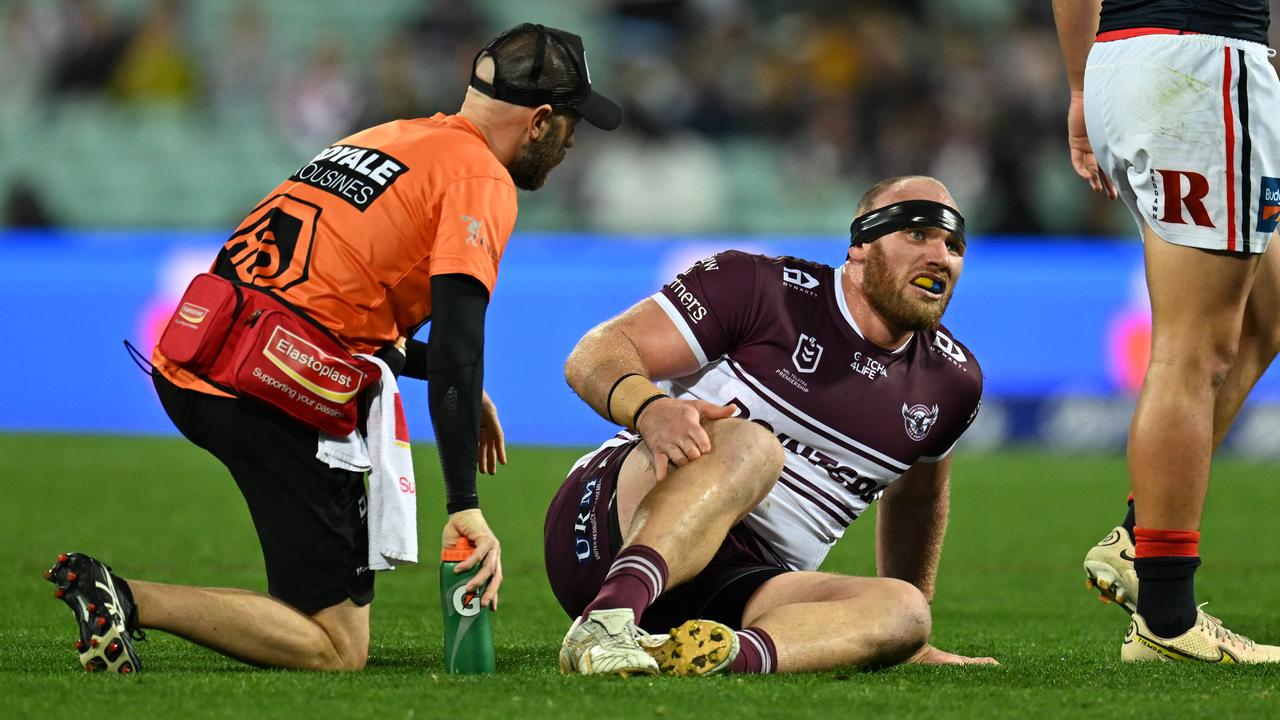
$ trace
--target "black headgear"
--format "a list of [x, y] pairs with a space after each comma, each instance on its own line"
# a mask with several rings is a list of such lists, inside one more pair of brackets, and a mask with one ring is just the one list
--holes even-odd
[[944, 204], [928, 200], [907, 200], [882, 207], [855, 218], [850, 227], [851, 246], [861, 245], [875, 240], [887, 234], [905, 229], [919, 227], [935, 227], [947, 231], [963, 244], [965, 243], [965, 227], [963, 217], [954, 209]]

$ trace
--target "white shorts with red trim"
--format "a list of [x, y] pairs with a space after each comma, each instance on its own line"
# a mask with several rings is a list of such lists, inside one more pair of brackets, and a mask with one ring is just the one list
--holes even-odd
[[1262, 254], [1280, 219], [1280, 81], [1268, 60], [1271, 51], [1261, 44], [1210, 35], [1151, 34], [1096, 42], [1088, 58], [1085, 79], [1085, 113], [1089, 140], [1102, 170], [1107, 174], [1141, 228], [1147, 225], [1168, 242], [1198, 248]]

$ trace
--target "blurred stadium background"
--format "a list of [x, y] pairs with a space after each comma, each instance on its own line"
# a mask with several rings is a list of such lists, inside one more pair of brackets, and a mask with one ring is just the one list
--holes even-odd
[[[966, 442], [981, 449], [1035, 441], [1070, 450], [1120, 450], [1146, 359], [1149, 325], [1139, 246], [1122, 206], [1101, 201], [1074, 177], [1065, 149], [1065, 86], [1049, 2], [1026, 0], [785, 1], [781, 0], [374, 0], [359, 3], [306, 0], [7, 0], [0, 4], [0, 222], [0, 303], [20, 309], [2, 322], [29, 347], [67, 349], [38, 357], [56, 385], [24, 383], [0, 407], [0, 431], [170, 433], [172, 429], [119, 343], [125, 337], [146, 348], [190, 277], [206, 267], [225, 235], [268, 190], [327, 144], [355, 129], [395, 118], [457, 109], [475, 50], [497, 30], [530, 19], [583, 34], [597, 85], [626, 106], [625, 129], [609, 135], [584, 127], [577, 145], [541, 192], [522, 194], [520, 221], [504, 265], [490, 320], [488, 382], [515, 443], [593, 444], [607, 429], [572, 397], [559, 378], [562, 359], [584, 329], [651, 292], [695, 258], [730, 247], [840, 262], [853, 205], [865, 187], [888, 174], [928, 173], [949, 184], [977, 237], [947, 323], [978, 354], [988, 378], [986, 407]], [[1229, 442], [1229, 449], [1257, 456], [1280, 456], [1270, 432], [1280, 420], [1280, 380], [1264, 378]], [[19, 378], [32, 359], [10, 354], [0, 361], [0, 375]], [[425, 403], [415, 403], [415, 435], [428, 435]]]

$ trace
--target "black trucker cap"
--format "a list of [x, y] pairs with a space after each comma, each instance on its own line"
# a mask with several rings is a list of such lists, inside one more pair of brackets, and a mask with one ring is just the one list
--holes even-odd
[[[495, 37], [480, 50], [473, 62], [470, 86], [485, 95], [515, 105], [534, 107], [545, 104], [557, 109], [571, 109], [593, 125], [604, 130], [613, 130], [621, 124], [622, 111], [615, 102], [592, 90], [584, 48], [580, 36], [565, 31], [536, 24], [524, 23], [508, 30]], [[476, 77], [475, 68], [483, 57], [490, 57], [495, 64], [493, 84]]]

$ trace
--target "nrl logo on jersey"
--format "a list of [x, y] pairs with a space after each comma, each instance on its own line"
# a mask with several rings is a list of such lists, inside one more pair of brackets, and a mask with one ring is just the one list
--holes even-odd
[[922, 441], [936, 422], [939, 414], [939, 408], [936, 404], [929, 408], [919, 403], [909, 407], [903, 402], [902, 411], [906, 431], [911, 440]]
[[823, 348], [816, 339], [805, 334], [801, 334], [792, 356], [793, 364], [800, 373], [813, 373], [817, 368], [823, 353]]

